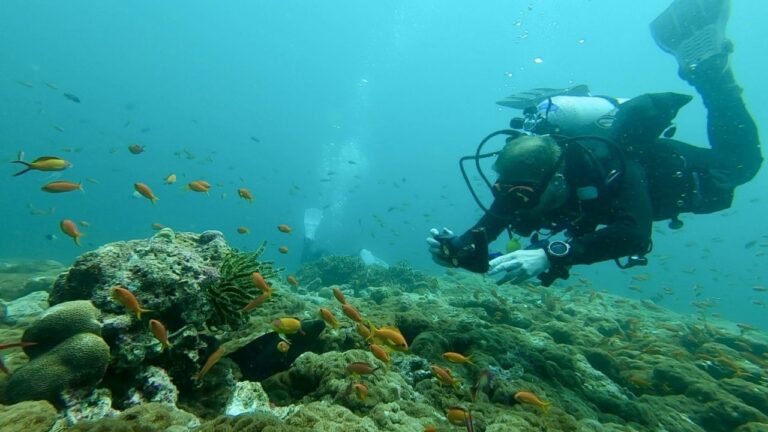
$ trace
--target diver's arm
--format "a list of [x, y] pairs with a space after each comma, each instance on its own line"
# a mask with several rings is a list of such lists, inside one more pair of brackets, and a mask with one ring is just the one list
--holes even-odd
[[636, 161], [627, 161], [625, 173], [622, 178], [622, 182], [609, 206], [608, 225], [593, 232], [575, 237], [570, 241], [571, 251], [564, 257], [549, 256], [550, 262], [553, 267], [580, 264], [588, 264], [631, 255], [646, 253], [650, 244], [652, 225], [652, 208], [644, 172]]
[[473, 243], [473, 231], [482, 228], [484, 229], [489, 243], [493, 242], [506, 228], [509, 224], [511, 220], [501, 216], [511, 214], [511, 210], [505, 207], [502, 200], [494, 200], [490, 208], [476, 224], [459, 237], [461, 245], [467, 245]]

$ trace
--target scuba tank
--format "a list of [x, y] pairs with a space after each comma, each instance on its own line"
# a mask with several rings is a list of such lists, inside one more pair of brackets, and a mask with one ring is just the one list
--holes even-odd
[[535, 127], [531, 131], [538, 134], [545, 133], [569, 136], [600, 135], [604, 131], [610, 128], [619, 105], [628, 99], [618, 99], [596, 96], [573, 96], [563, 95], [549, 98], [538, 103], [535, 108], [535, 112], [529, 111], [535, 123]]
[[604, 135], [606, 129], [610, 128], [613, 122], [614, 115], [617, 111], [620, 104], [628, 100], [602, 96], [593, 96], [586, 85], [580, 85], [569, 88], [560, 89], [538, 88], [511, 95], [497, 102], [497, 104], [507, 107], [523, 110], [523, 118], [513, 118], [510, 124], [511, 128], [537, 134], [554, 134], [568, 136]]

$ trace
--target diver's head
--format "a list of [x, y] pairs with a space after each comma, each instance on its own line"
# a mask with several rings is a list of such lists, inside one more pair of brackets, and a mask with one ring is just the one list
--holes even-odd
[[525, 135], [508, 141], [492, 167], [499, 175], [498, 179], [494, 186], [494, 194], [497, 199], [507, 199], [514, 209], [525, 210], [543, 210], [559, 207], [567, 198], [567, 186], [560, 172], [563, 164], [563, 148], [550, 136]]

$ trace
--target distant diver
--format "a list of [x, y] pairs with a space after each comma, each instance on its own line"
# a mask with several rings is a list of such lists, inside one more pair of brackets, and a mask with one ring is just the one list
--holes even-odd
[[[677, 59], [680, 77], [696, 89], [708, 111], [707, 124], [710, 148], [701, 148], [671, 139], [675, 132], [672, 122], [677, 113], [693, 97], [674, 93], [645, 94], [629, 100], [591, 96], [585, 85], [564, 89], [537, 89], [507, 97], [498, 104], [523, 110], [523, 117], [512, 119], [511, 128], [489, 134], [479, 145], [475, 154], [461, 159], [462, 175], [484, 214], [473, 227], [457, 237], [448, 229], [432, 229], [427, 242], [434, 261], [444, 266], [461, 267], [474, 272], [504, 275], [497, 283], [519, 283], [537, 276], [546, 287], [559, 278], [568, 279], [570, 266], [615, 260], [621, 269], [648, 263], [645, 255], [651, 251], [652, 221], [669, 220], [670, 229], [682, 228], [681, 213], [709, 214], [731, 207], [735, 188], [753, 179], [763, 162], [756, 125], [746, 108], [728, 60], [734, 45], [724, 37], [730, 10], [730, 0], [677, 0], [651, 23], [651, 32], [657, 44]], [[531, 236], [528, 247], [489, 255], [488, 243], [496, 239], [506, 228], [511, 235]], [[495, 197], [489, 208], [485, 207], [472, 187], [463, 165], [470, 160]], [[496, 182], [491, 183], [481, 169], [480, 160], [495, 156]], [[499, 135], [507, 139], [501, 151], [483, 153], [483, 145]]]

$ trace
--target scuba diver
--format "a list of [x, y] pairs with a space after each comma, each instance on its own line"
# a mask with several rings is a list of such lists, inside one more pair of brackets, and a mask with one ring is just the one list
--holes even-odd
[[[510, 96], [498, 104], [523, 110], [523, 117], [511, 120], [511, 128], [491, 133], [479, 145], [475, 155], [460, 159], [462, 173], [474, 198], [485, 213], [473, 227], [457, 237], [449, 229], [432, 229], [427, 242], [434, 261], [444, 266], [461, 267], [474, 272], [503, 275], [498, 283], [519, 283], [537, 276], [545, 287], [559, 278], [568, 279], [570, 266], [614, 259], [621, 269], [648, 263], [645, 255], [651, 251], [652, 221], [670, 220], [670, 229], [681, 229], [680, 213], [708, 214], [731, 207], [735, 188], [753, 179], [763, 162], [756, 125], [746, 108], [728, 61], [734, 46], [724, 36], [730, 9], [730, 0], [677, 0], [651, 23], [651, 32], [658, 46], [677, 58], [679, 76], [695, 88], [707, 109], [708, 149], [671, 139], [676, 128], [671, 124], [678, 111], [693, 97], [674, 93], [645, 94], [629, 100], [592, 96], [585, 85], [562, 90], [538, 89]], [[530, 245], [522, 249], [509, 248], [505, 254], [488, 255], [488, 245], [506, 229], [511, 235], [530, 236]], [[463, 166], [466, 160], [473, 160], [481, 177], [495, 198], [487, 209], [474, 191]], [[481, 169], [480, 159], [496, 156], [493, 169], [499, 176], [492, 185]], [[506, 136], [506, 143], [500, 151], [482, 154], [482, 148], [491, 138]]]
[[[331, 255], [328, 251], [319, 246], [316, 236], [316, 232], [324, 217], [323, 209], [314, 208], [306, 208], [304, 214], [304, 231], [303, 246], [300, 261], [302, 265], [319, 259], [326, 256]], [[364, 265], [369, 266], [374, 265], [389, 269], [389, 264], [377, 257], [369, 250], [364, 248], [357, 253]]]

